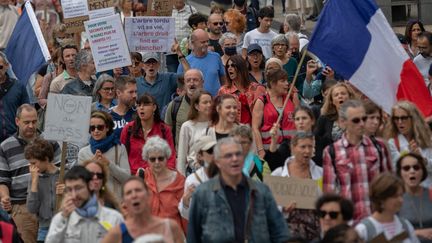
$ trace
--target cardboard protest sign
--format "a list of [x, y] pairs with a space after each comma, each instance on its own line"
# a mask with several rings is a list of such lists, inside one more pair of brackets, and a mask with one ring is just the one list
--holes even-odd
[[149, 2], [147, 12], [148, 10], [147, 15], [152, 16], [171, 16], [172, 14], [173, 7], [174, 3], [174, 0], [149, 0]]
[[171, 17], [129, 17], [125, 19], [125, 32], [128, 45], [131, 52], [170, 52], [171, 46], [173, 44], [175, 35], [175, 19]]
[[319, 195], [319, 191], [317, 181], [310, 179], [301, 179], [292, 177], [268, 176], [264, 176], [264, 183], [268, 185], [277, 203], [282, 206], [286, 206], [294, 202], [296, 203], [296, 208], [305, 209], [315, 209], [315, 203]]
[[112, 69], [118, 67], [122, 67], [131, 65], [131, 61], [119, 14], [90, 20], [85, 22], [85, 28], [90, 45], [97, 72], [100, 72]]
[[115, 11], [114, 7], [107, 7], [109, 8], [105, 8], [92, 10], [89, 11], [89, 18], [92, 19], [100, 18], [109, 16], [114, 15], [115, 15]]
[[88, 7], [87, 0], [61, 0], [61, 4], [63, 11], [63, 15], [65, 19], [83, 16], [88, 15]]
[[91, 111], [92, 97], [57, 94], [49, 93], [48, 97], [47, 108], [45, 123], [44, 138], [49, 140], [53, 140], [67, 142], [85, 143], [88, 141], [89, 133], [89, 124]]
[[[80, 0], [87, 2], [88, 6], [88, 8], [84, 15], [78, 16], [71, 18], [67, 18], [65, 17], [64, 21], [63, 21], [67, 28], [66, 32], [71, 33], [78, 33], [84, 31], [84, 22], [90, 19], [88, 15], [90, 10], [93, 10], [106, 8], [113, 7], [115, 1], [111, 0]], [[78, 1], [76, 0], [67, 0], [70, 1]], [[64, 0], [62, 2], [63, 5]], [[65, 11], [64, 9], [63, 7], [63, 11]]]

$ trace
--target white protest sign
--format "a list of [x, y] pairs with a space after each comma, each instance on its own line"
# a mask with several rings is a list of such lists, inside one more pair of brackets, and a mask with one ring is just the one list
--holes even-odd
[[88, 38], [96, 67], [97, 73], [115, 68], [127, 66], [131, 65], [131, 60], [123, 30], [120, 16], [118, 14], [110, 16], [91, 20], [84, 22], [86, 33]]
[[49, 93], [48, 97], [46, 118], [45, 119], [44, 139], [77, 143], [84, 143], [88, 142], [89, 134], [89, 126], [91, 110], [92, 97], [57, 94]]
[[295, 201], [296, 205], [296, 208], [305, 209], [315, 209], [315, 203], [319, 195], [318, 182], [314, 180], [310, 179], [303, 179], [292, 177], [268, 176], [264, 176], [264, 183], [268, 185], [277, 203], [282, 206], [287, 206]]
[[170, 52], [171, 46], [173, 44], [175, 35], [175, 19], [171, 17], [126, 17], [125, 20], [125, 32], [130, 52]]
[[92, 19], [100, 18], [110, 16], [115, 14], [115, 10], [114, 7], [107, 7], [109, 8], [105, 8], [92, 10], [89, 11], [89, 18]]
[[63, 11], [63, 15], [65, 19], [88, 15], [88, 5], [87, 0], [61, 0], [61, 3]]

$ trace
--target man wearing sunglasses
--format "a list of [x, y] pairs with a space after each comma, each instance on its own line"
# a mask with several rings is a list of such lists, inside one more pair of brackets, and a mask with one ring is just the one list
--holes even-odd
[[123, 222], [123, 218], [120, 213], [112, 209], [102, 206], [98, 201], [97, 197], [90, 189], [90, 182], [94, 174], [90, 173], [84, 166], [75, 166], [68, 171], [65, 176], [65, 186], [63, 203], [60, 212], [56, 214], [53, 218], [47, 235], [46, 242], [59, 243], [77, 242], [86, 243], [100, 242], [110, 228]]
[[346, 129], [341, 138], [334, 143], [326, 147], [323, 153], [323, 188], [324, 192], [334, 192], [338, 193], [344, 197], [353, 201], [354, 205], [354, 223], [358, 223], [363, 218], [371, 215], [371, 203], [369, 199], [369, 184], [373, 178], [385, 171], [391, 171], [392, 166], [388, 150], [383, 142], [377, 139], [374, 143], [369, 137], [364, 135], [365, 131], [365, 122], [367, 118], [364, 107], [362, 102], [358, 100], [348, 100], [343, 103], [339, 111], [339, 126]]
[[261, 183], [243, 175], [242, 171], [244, 162], [242, 150], [242, 146], [231, 137], [227, 137], [219, 140], [213, 150], [215, 163], [219, 170], [219, 175], [200, 185], [193, 194], [189, 213], [189, 221], [187, 238], [187, 242], [193, 243], [200, 242], [287, 242], [289, 237], [288, 228], [282, 214], [278, 209], [275, 201], [268, 187]]
[[208, 19], [207, 25], [209, 32], [209, 49], [217, 53], [221, 56], [224, 54], [221, 45], [219, 44], [219, 40], [221, 37], [224, 24], [221, 14], [211, 14]]

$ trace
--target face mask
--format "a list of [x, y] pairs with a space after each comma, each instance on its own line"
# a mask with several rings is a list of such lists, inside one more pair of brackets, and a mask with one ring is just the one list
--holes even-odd
[[234, 47], [225, 47], [224, 49], [224, 53], [229, 56], [232, 56], [237, 54], [237, 49], [234, 45]]

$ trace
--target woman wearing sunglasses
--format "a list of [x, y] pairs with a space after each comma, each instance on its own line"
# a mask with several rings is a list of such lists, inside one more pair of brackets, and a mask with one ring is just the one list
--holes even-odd
[[115, 99], [115, 93], [116, 95], [115, 86], [115, 82], [114, 78], [107, 74], [101, 74], [97, 80], [94, 87], [93, 92], [93, 96], [94, 96], [96, 100], [92, 105], [92, 111], [101, 110], [109, 113], [109, 109], [117, 104], [117, 102]]
[[91, 191], [95, 193], [100, 203], [105, 206], [113, 209], [120, 210], [119, 200], [121, 199], [115, 197], [111, 190], [107, 187], [108, 175], [109, 174], [107, 166], [98, 160], [94, 160], [90, 159], [90, 160], [83, 161], [82, 165], [92, 174], [92, 179], [89, 185]]
[[432, 238], [432, 202], [431, 195], [428, 188], [422, 186], [419, 184], [427, 178], [427, 172], [424, 158], [414, 153], [408, 153], [401, 156], [396, 163], [396, 173], [404, 181], [405, 192], [403, 196], [403, 205], [399, 213], [400, 216], [405, 218], [413, 224], [415, 231], [421, 242], [431, 242]]
[[[292, 156], [287, 159], [284, 166], [278, 168], [272, 172], [272, 176], [293, 177], [304, 179], [322, 180], [323, 174], [322, 168], [317, 166], [312, 160], [315, 144], [313, 132], [298, 132], [291, 138], [291, 148]], [[318, 216], [314, 210], [308, 209], [297, 209], [295, 203], [288, 205], [283, 205], [283, 210], [290, 232], [296, 236], [301, 237], [309, 241], [313, 240], [319, 237], [320, 234], [319, 229], [319, 223]]]
[[362, 221], [355, 226], [355, 228], [361, 238], [367, 242], [370, 241], [382, 233], [388, 242], [405, 231], [406, 236], [396, 242], [404, 243], [418, 243], [420, 242], [415, 233], [413, 227], [409, 221], [397, 215], [403, 204], [404, 184], [397, 176], [389, 172], [386, 172], [374, 178], [370, 184], [369, 193], [373, 211], [372, 215], [363, 219]]
[[93, 160], [98, 161], [107, 166], [109, 173], [109, 177], [107, 174], [107, 184], [109, 189], [113, 191], [117, 198], [121, 199], [121, 185], [130, 175], [130, 168], [128, 160], [127, 153], [125, 148], [116, 137], [113, 132], [114, 124], [110, 115], [103, 111], [96, 111], [91, 114], [90, 123], [90, 138], [89, 145], [81, 149], [78, 154], [78, 163], [81, 164], [86, 160]]
[[266, 93], [265, 87], [255, 82], [251, 82], [248, 75], [248, 71], [247, 67], [246, 62], [240, 55], [236, 55], [229, 57], [225, 68], [227, 76], [227, 84], [221, 87], [218, 94], [229, 94], [233, 95], [236, 99], [238, 108], [240, 107], [237, 120], [242, 124], [251, 124], [252, 120], [252, 113], [253, 105], [256, 99]]
[[432, 183], [430, 176], [432, 176], [432, 134], [426, 122], [420, 112], [414, 104], [407, 101], [400, 101], [392, 108], [391, 115], [391, 120], [387, 125], [385, 133], [385, 138], [388, 139], [388, 146], [392, 159], [394, 166], [401, 155], [401, 154], [409, 152], [415, 153], [425, 158], [429, 176], [423, 182], [424, 186], [429, 187]]
[[151, 207], [152, 215], [175, 220], [186, 234], [187, 221], [181, 217], [178, 207], [180, 201], [183, 195], [185, 181], [185, 177], [177, 171], [169, 169], [167, 166], [167, 162], [171, 155], [171, 149], [167, 142], [158, 136], [155, 136], [148, 139], [142, 150], [142, 159], [148, 162], [149, 167], [145, 170], [144, 179], [152, 195]]

